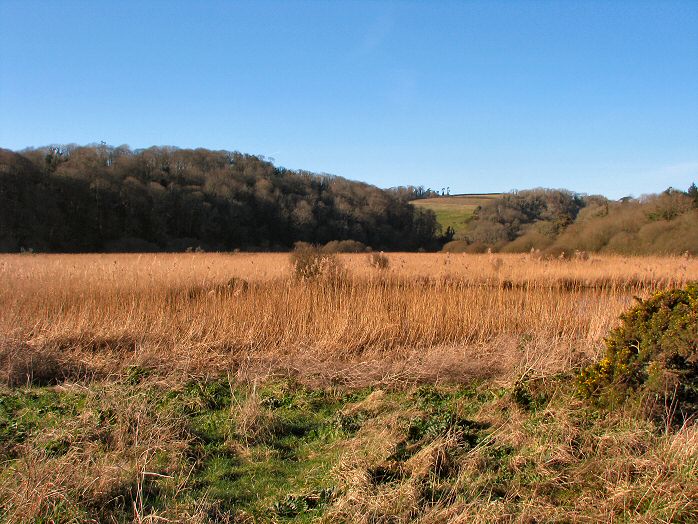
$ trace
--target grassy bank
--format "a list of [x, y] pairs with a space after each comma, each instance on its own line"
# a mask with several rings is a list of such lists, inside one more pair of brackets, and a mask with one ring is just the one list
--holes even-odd
[[570, 374], [499, 385], [490, 382], [453, 386], [424, 385], [395, 389], [370, 387], [352, 391], [329, 387], [309, 388], [289, 380], [273, 379], [253, 384], [238, 382], [235, 377], [199, 378], [177, 384], [152, 378], [145, 369], [134, 368], [112, 381], [3, 390], [0, 396], [0, 430], [4, 459], [0, 476], [0, 494], [6, 522], [238, 522], [542, 522], [690, 522], [698, 518], [698, 458], [695, 427], [669, 432], [629, 413], [608, 415], [592, 410], [573, 395]]

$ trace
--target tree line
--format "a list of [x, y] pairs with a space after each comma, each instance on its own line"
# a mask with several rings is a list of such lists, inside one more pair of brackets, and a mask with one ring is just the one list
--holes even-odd
[[397, 195], [401, 198], [409, 201], [423, 199], [435, 198], [441, 196], [445, 196], [450, 195], [450, 188], [442, 188], [441, 192], [427, 188], [421, 185], [417, 186], [407, 185], [409, 186], [400, 186], [388, 188], [388, 191]]
[[27, 149], [19, 152], [0, 149], [0, 251], [9, 252], [24, 250], [67, 252], [181, 250], [199, 247], [208, 250], [283, 250], [300, 241], [317, 244], [346, 240], [359, 241], [375, 249], [398, 250], [438, 249], [440, 229], [433, 212], [409, 205], [412, 192], [389, 191], [339, 177], [277, 167], [263, 157], [228, 151], [155, 147], [140, 150], [97, 144], [86, 146], [56, 146]]

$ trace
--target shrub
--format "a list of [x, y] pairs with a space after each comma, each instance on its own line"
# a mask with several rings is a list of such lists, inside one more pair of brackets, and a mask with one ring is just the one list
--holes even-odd
[[446, 243], [442, 248], [442, 252], [453, 253], [463, 253], [467, 251], [469, 246], [468, 242], [464, 240], [454, 240]]
[[353, 240], [335, 240], [329, 242], [322, 247], [321, 251], [324, 253], [359, 253], [366, 252], [368, 249], [366, 245], [361, 242]]
[[478, 254], [487, 253], [490, 248], [488, 245], [478, 241], [474, 241], [476, 242], [471, 243], [466, 250], [467, 253]]
[[601, 361], [583, 370], [578, 377], [580, 392], [599, 405], [611, 408], [624, 402], [634, 395], [636, 399], [640, 400], [653, 418], [664, 417], [666, 422], [687, 420], [696, 414], [698, 407], [698, 283], [692, 283], [685, 288], [659, 292], [646, 301], [641, 301], [621, 316], [621, 325], [610, 333], [606, 340], [606, 354]]
[[370, 266], [376, 269], [381, 270], [385, 270], [389, 268], [390, 262], [388, 257], [382, 253], [370, 253], [368, 256], [368, 261]]
[[332, 254], [320, 252], [322, 251], [314, 246], [304, 242], [297, 242], [290, 257], [293, 273], [296, 278], [303, 280], [311, 280], [320, 278], [333, 279], [341, 277], [345, 272], [339, 260]]
[[502, 252], [517, 253], [530, 252], [531, 249], [544, 249], [552, 244], [553, 240], [550, 236], [547, 236], [534, 229], [531, 229], [511, 242], [502, 247]]

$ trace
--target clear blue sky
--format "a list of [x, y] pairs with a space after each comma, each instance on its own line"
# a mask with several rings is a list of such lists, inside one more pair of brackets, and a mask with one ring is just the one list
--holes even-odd
[[684, 189], [698, 177], [698, 0], [683, 2], [433, 2], [241, 2], [189, 1], [133, 2], [0, 0], [0, 146], [13, 149], [57, 143], [88, 143], [100, 141], [137, 148], [158, 145], [228, 149], [273, 157], [278, 165], [330, 173], [387, 187], [410, 184], [451, 188], [451, 192], [491, 192], [532, 187], [561, 187], [614, 197], [660, 191], [671, 185]]

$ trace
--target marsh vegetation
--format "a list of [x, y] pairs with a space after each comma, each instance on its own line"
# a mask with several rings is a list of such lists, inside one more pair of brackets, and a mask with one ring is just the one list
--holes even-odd
[[[664, 417], [635, 402], [606, 404], [589, 401], [580, 390], [580, 371], [608, 358], [606, 337], [621, 325], [619, 316], [638, 301], [698, 279], [698, 261], [690, 257], [627, 257], [595, 255], [560, 259], [527, 254], [330, 254], [308, 248], [290, 258], [288, 254], [8, 255], [0, 257], [0, 451], [3, 455], [0, 492], [6, 522], [367, 522], [690, 522], [698, 518], [698, 439], [692, 417]], [[677, 309], [689, 326], [695, 325], [695, 304], [688, 299]]]

